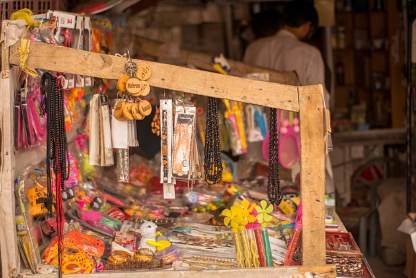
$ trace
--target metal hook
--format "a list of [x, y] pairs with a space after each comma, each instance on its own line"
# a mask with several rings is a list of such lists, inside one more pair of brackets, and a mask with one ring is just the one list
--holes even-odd
[[128, 52], [124, 55], [128, 55], [126, 56], [129, 62], [130, 61], [131, 61], [130, 53], [128, 48], [126, 46], [125, 50]]

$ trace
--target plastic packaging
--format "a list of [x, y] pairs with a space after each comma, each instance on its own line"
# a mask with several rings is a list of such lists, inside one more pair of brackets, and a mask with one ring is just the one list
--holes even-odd
[[117, 177], [119, 182], [129, 183], [129, 149], [117, 149]]
[[154, 258], [163, 260], [164, 265], [168, 265], [179, 259], [179, 249], [176, 247], [172, 245], [170, 246], [154, 253]]
[[267, 264], [268, 267], [272, 267], [273, 265], [273, 259], [271, 249], [268, 232], [267, 227], [263, 227], [262, 226], [261, 231], [263, 242]]
[[246, 231], [251, 254], [252, 262], [252, 266], [255, 267], [260, 267], [259, 255], [256, 238], [254, 232], [253, 228], [250, 225], [248, 228], [246, 227], [247, 230]]
[[96, 211], [88, 210], [83, 210], [82, 212], [81, 219], [91, 225], [105, 232], [110, 233], [114, 233], [112, 232], [117, 231], [121, 230], [122, 222], [118, 220], [104, 215]]
[[262, 267], [266, 267], [267, 266], [267, 262], [265, 252], [261, 230], [259, 227], [257, 227], [253, 229], [253, 232], [256, 240], [257, 250], [258, 250], [260, 266]]
[[235, 247], [237, 260], [239, 269], [240, 268], [244, 268], [245, 267], [244, 256], [244, 252], [242, 240], [238, 231], [232, 233], [233, 235], [233, 239]]
[[252, 255], [249, 243], [247, 232], [247, 230], [243, 229], [245, 230], [240, 230], [238, 231], [241, 241], [243, 249], [244, 264], [246, 268], [248, 268], [253, 267], [252, 260]]
[[80, 232], [76, 230], [71, 230], [65, 237], [64, 244], [68, 247], [72, 247], [83, 251], [90, 255], [98, 258], [102, 256], [105, 248], [105, 244], [103, 240], [95, 238], [89, 235]]

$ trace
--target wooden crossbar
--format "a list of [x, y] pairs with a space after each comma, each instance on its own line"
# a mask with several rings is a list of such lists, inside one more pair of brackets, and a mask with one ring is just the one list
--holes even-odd
[[[276, 83], [259, 81], [249, 79], [245, 79], [204, 71], [171, 65], [141, 60], [133, 60], [138, 65], [145, 63], [149, 65], [152, 71], [152, 75], [148, 81], [151, 86], [178, 91], [202, 95], [210, 97], [222, 98], [270, 107], [299, 112], [298, 90], [296, 86], [284, 85]], [[123, 71], [127, 59], [111, 55], [100, 54], [42, 43], [36, 42], [31, 42], [29, 58], [27, 60], [27, 66], [37, 68], [53, 71], [92, 76], [101, 78], [118, 79]], [[20, 47], [20, 42], [10, 48], [10, 64], [15, 65], [19, 64], [18, 48]]]

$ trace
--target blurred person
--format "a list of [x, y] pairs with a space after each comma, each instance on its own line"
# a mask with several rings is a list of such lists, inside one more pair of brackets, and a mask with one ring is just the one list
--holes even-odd
[[[248, 46], [244, 56], [244, 62], [250, 65], [266, 68], [278, 71], [295, 71], [301, 86], [321, 84], [323, 88], [326, 107], [329, 108], [329, 94], [325, 87], [325, 66], [320, 52], [317, 48], [302, 41], [311, 37], [315, 31], [318, 25], [318, 14], [315, 8], [311, 2], [303, 0], [294, 0], [287, 4], [284, 10], [282, 18], [282, 28], [274, 35], [256, 40]], [[332, 167], [327, 154], [325, 171], [326, 179], [326, 192], [332, 195], [335, 191], [333, 181]]]
[[252, 26], [252, 30], [255, 36], [255, 39], [259, 39], [265, 37], [271, 36], [275, 34], [279, 31], [282, 14], [274, 9], [267, 9], [269, 10], [264, 10], [258, 13], [253, 16]]
[[250, 44], [247, 49], [244, 56], [244, 62], [250, 65], [262, 67], [278, 71], [294, 71], [297, 73], [300, 85], [313, 85], [322, 84], [324, 91], [327, 108], [329, 104], [329, 95], [325, 87], [325, 69], [323, 60], [320, 52], [317, 48], [302, 41], [311, 37], [318, 25], [318, 14], [312, 3], [308, 1], [302, 0], [294, 0], [285, 7], [282, 18], [282, 28], [274, 35], [259, 39]]

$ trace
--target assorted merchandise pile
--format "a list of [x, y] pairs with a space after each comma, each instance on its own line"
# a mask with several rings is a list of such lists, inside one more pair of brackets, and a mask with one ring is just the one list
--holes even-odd
[[[280, 180], [279, 165], [291, 169], [299, 157], [299, 121], [294, 114], [228, 100], [206, 99], [177, 92], [158, 92], [146, 82], [152, 75], [152, 68], [144, 62], [137, 66], [126, 49], [124, 71], [116, 83], [92, 77], [23, 68], [20, 77], [21, 89], [15, 93], [14, 113], [15, 147], [18, 157], [30, 157], [32, 152], [41, 150], [44, 156], [30, 161], [21, 168], [15, 181], [16, 203], [16, 226], [21, 257], [26, 267], [34, 273], [90, 273], [106, 271], [133, 271], [154, 269], [197, 270], [264, 267], [276, 267], [302, 261], [299, 247], [293, 248], [294, 242], [298, 244], [299, 225], [295, 225], [295, 219], [301, 215], [301, 205], [298, 182]], [[102, 19], [51, 11], [44, 15], [36, 16], [22, 39], [111, 54], [111, 22]], [[327, 237], [327, 245], [333, 248], [327, 257], [328, 263], [337, 262], [337, 273], [347, 273], [353, 277], [362, 277], [363, 272], [359, 269], [363, 263], [354, 253], [342, 253], [341, 258], [338, 251], [357, 246], [352, 237], [337, 234]], [[260, 143], [263, 155], [262, 161], [250, 164], [248, 178], [240, 179], [235, 161], [248, 152], [251, 143]], [[336, 231], [337, 227], [328, 208], [327, 227]], [[269, 162], [268, 176], [263, 176], [265, 165]]]

